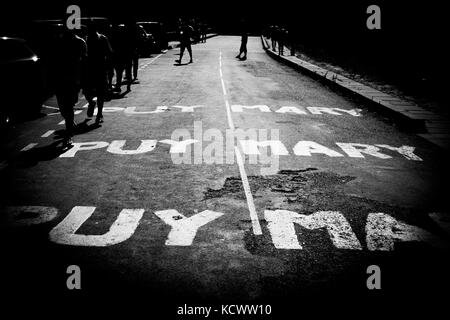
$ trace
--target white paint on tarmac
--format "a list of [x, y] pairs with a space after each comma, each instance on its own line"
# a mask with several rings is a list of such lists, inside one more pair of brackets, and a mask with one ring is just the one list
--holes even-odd
[[343, 157], [343, 155], [335, 151], [317, 143], [312, 141], [300, 141], [294, 146], [293, 150], [294, 154], [298, 156], [312, 156], [313, 153], [318, 154], [324, 154], [330, 157]]
[[366, 240], [367, 246], [370, 251], [392, 251], [396, 242], [407, 242], [416, 241], [425, 242], [433, 246], [440, 247], [448, 247], [448, 244], [431, 233], [430, 232], [415, 226], [409, 225], [403, 222], [398, 221], [391, 216], [383, 213], [370, 213], [367, 218], [366, 229]]
[[158, 140], [141, 140], [141, 144], [139, 146], [136, 150], [122, 150], [126, 143], [126, 140], [113, 140], [107, 149], [108, 152], [116, 154], [129, 155], [140, 154], [152, 151], [156, 147], [157, 141]]
[[149, 62], [145, 65], [147, 66], [151, 64], [155, 61], [164, 54], [160, 54], [154, 58]]
[[376, 146], [397, 152], [406, 158], [406, 159], [416, 161], [423, 161], [420, 157], [414, 154], [415, 148], [416, 147], [409, 146], [393, 147], [388, 145], [382, 144], [381, 144], [376, 145]]
[[75, 155], [78, 151], [91, 150], [108, 147], [109, 143], [101, 141], [96, 142], [96, 141], [92, 142], [75, 142], [73, 143], [73, 147], [71, 148], [67, 151], [59, 156], [63, 158], [74, 157]]
[[30, 150], [39, 144], [37, 143], [31, 143], [29, 144], [20, 150], [22, 152], [24, 152]]
[[41, 106], [48, 109], [57, 110], [59, 110], [59, 108], [57, 107], [45, 105]]
[[[262, 235], [262, 232], [251, 191], [247, 176], [245, 169], [243, 160], [242, 155], [238, 147], [234, 147], [235, 151], [236, 159], [241, 177], [249, 211], [253, 232], [256, 235]], [[234, 131], [235, 129], [231, 114], [230, 106], [227, 95], [222, 69], [222, 52], [220, 52], [219, 57], [219, 69], [220, 77], [223, 93], [227, 115], [227, 118], [230, 129]]]
[[272, 140], [258, 141], [249, 139], [247, 140], [239, 140], [243, 153], [247, 155], [260, 155], [259, 147], [270, 147], [272, 154], [277, 156], [282, 155], [289, 155], [289, 152], [281, 141], [277, 140]]
[[167, 111], [168, 107], [166, 106], [156, 106], [158, 107], [154, 110], [150, 111], [136, 111], [137, 107], [127, 107], [124, 112], [127, 114], [149, 114], [162, 113], [166, 111]]
[[169, 144], [171, 147], [169, 152], [172, 153], [185, 153], [188, 145], [199, 142], [198, 140], [193, 139], [189, 139], [181, 141], [177, 141], [169, 139], [159, 141], [162, 143]]
[[45, 138], [50, 136], [56, 131], [54, 130], [50, 130], [48, 131], [41, 136], [41, 137]]
[[365, 158], [364, 154], [372, 156], [378, 158], [383, 159], [387, 159], [392, 158], [391, 156], [381, 153], [379, 148], [375, 146], [367, 144], [353, 143], [336, 143], [348, 156], [358, 158]]
[[181, 112], [194, 112], [194, 109], [197, 108], [204, 107], [201, 105], [188, 106], [184, 106], [174, 105], [176, 106], [172, 106], [172, 108], [176, 108], [181, 109]]
[[299, 109], [298, 107], [290, 106], [283, 106], [279, 109], [274, 112], [279, 113], [293, 113], [298, 114], [307, 115], [307, 112], [304, 111]]
[[[59, 115], [62, 113], [58, 112], [54, 112], [56, 113], [50, 113], [46, 115], [48, 116]], [[75, 110], [74, 113], [74, 115], [78, 115], [78, 114], [82, 113], [82, 110]], [[59, 124], [61, 124], [60, 122]]]
[[326, 228], [329, 236], [334, 246], [339, 249], [362, 250], [361, 245], [348, 222], [342, 214], [336, 211], [321, 211], [308, 215], [299, 214], [295, 212], [286, 210], [265, 210], [265, 218], [267, 221], [267, 226], [271, 234], [274, 246], [279, 249], [302, 249], [295, 230], [294, 224], [297, 224], [304, 228], [311, 230]]
[[[406, 159], [416, 161], [421, 161], [423, 160], [412, 152], [416, 149], [409, 146], [393, 147], [386, 145], [374, 145], [355, 143], [336, 143], [345, 153], [345, 155], [313, 141], [298, 141], [293, 148], [294, 155], [299, 156], [306, 156], [310, 157], [314, 154], [322, 154], [331, 157], [342, 157], [347, 156], [352, 158], [361, 159], [365, 158], [364, 154], [383, 159], [391, 159], [394, 157], [379, 152], [380, 147], [395, 151]], [[101, 141], [87, 142], [77, 142], [73, 143], [73, 147], [59, 156], [66, 158], [74, 157], [78, 151], [87, 150], [93, 150], [108, 147], [107, 152], [115, 154], [131, 155], [140, 154], [153, 151], [157, 144], [157, 140], [149, 139], [147, 140], [141, 140], [141, 144], [137, 149], [131, 150], [123, 150], [127, 140], [114, 140], [110, 143]], [[206, 137], [194, 135], [200, 139], [177, 140], [169, 139], [159, 140], [160, 143], [168, 144], [171, 146], [169, 152], [173, 154], [186, 153], [191, 151], [187, 148], [192, 144], [196, 143], [194, 153], [197, 163], [202, 163], [202, 154], [212, 155], [212, 150], [223, 150], [223, 139], [221, 139], [221, 132], [217, 130], [214, 134], [219, 140], [213, 142], [202, 151], [203, 141], [211, 141], [207, 134]], [[254, 139], [247, 139], [245, 140], [239, 140], [237, 152], [235, 150], [234, 141], [228, 142], [226, 148], [228, 149], [228, 143], [235, 154], [254, 156], [261, 155], [260, 148], [270, 148], [272, 156], [289, 156], [290, 154], [285, 145], [279, 139], [258, 141]], [[38, 144], [34, 143], [29, 145], [22, 149], [23, 152], [30, 149]], [[229, 162], [227, 159], [227, 163], [233, 164], [234, 156]], [[235, 135], [241, 129], [233, 130]], [[190, 136], [188, 130], [187, 134], [182, 137]], [[211, 132], [206, 131], [205, 133], [211, 134]], [[246, 174], [244, 169], [243, 174]]]
[[223, 215], [223, 213], [207, 210], [198, 213], [188, 218], [178, 212], [177, 210], [171, 209], [167, 210], [157, 211], [154, 213], [167, 224], [172, 226], [165, 244], [172, 246], [190, 246], [192, 243], [196, 235], [199, 228]]
[[270, 108], [266, 105], [254, 105], [250, 106], [240, 105], [231, 105], [231, 110], [234, 112], [243, 112], [244, 109], [256, 109], [264, 113], [269, 113], [271, 112]]
[[144, 209], [123, 209], [119, 214], [115, 222], [113, 223], [108, 232], [102, 235], [94, 235], [74, 234], [95, 211], [95, 207], [76, 206], [71, 211], [59, 224], [50, 231], [49, 237], [51, 241], [59, 244], [77, 246], [87, 246], [104, 247], [114, 245], [125, 241], [133, 235], [144, 213]]

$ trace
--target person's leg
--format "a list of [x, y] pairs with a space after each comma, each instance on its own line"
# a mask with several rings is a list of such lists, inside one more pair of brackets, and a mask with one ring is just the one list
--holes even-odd
[[74, 134], [75, 123], [74, 122], [74, 112], [73, 105], [69, 103], [68, 104], [64, 106], [65, 112], [64, 111], [65, 115], [64, 117], [65, 119], [66, 131], [66, 135], [67, 139], [70, 139]]
[[104, 100], [104, 94], [102, 86], [100, 86], [96, 89], [98, 90], [97, 101], [97, 108], [96, 123], [100, 123], [103, 122], [103, 112]]
[[180, 50], [179, 59], [176, 60], [176, 63], [177, 61], [180, 65], [181, 63], [184, 52], [185, 48], [185, 45], [182, 43], [180, 43]]
[[124, 66], [122, 62], [121, 62], [117, 64], [116, 71], [116, 84], [115, 86], [117, 91], [120, 91], [120, 86], [121, 88], [123, 74], [124, 68]]
[[136, 53], [133, 58], [133, 80], [136, 80], [137, 78], [138, 73], [139, 57], [137, 53]]
[[131, 91], [131, 84], [133, 80], [132, 79], [132, 66], [133, 60], [131, 57], [127, 62], [125, 68], [126, 76], [128, 80], [127, 81], [127, 91]]
[[73, 135], [74, 127], [74, 117], [73, 106], [70, 105], [70, 100], [69, 93], [67, 89], [63, 89], [65, 90], [60, 90], [56, 95], [58, 106], [59, 109], [61, 114], [64, 119], [66, 128], [65, 133], [65, 140], [69, 140]]
[[96, 122], [97, 124], [103, 122], [103, 108], [105, 100], [106, 91], [107, 85], [107, 77], [106, 73], [102, 70], [99, 70], [95, 80], [95, 88], [97, 95], [97, 111]]
[[241, 58], [241, 56], [242, 52], [243, 54], [243, 47], [244, 43], [242, 42], [241, 43], [239, 51], [239, 54], [235, 57], [239, 59]]
[[188, 52], [190, 57], [190, 59], [189, 63], [193, 63], [192, 49], [190, 44], [188, 44], [187, 47]]
[[94, 100], [93, 100], [95, 96], [93, 89], [91, 88], [91, 84], [87, 87], [83, 89], [83, 93], [85, 97], [88, 102], [87, 117], [89, 117], [89, 118], [93, 116], [93, 112], [96, 104]]

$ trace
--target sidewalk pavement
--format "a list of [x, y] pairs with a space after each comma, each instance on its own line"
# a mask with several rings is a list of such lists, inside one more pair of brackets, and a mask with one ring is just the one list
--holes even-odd
[[[178, 48], [179, 46], [179, 41], [170, 41], [168, 45], [168, 49], [170, 50], [171, 49]], [[217, 33], [210, 33], [212, 34], [207, 34], [206, 38], [208, 39], [214, 37], [218, 35]]]
[[[405, 126], [414, 132], [419, 136], [436, 145], [446, 150], [449, 150], [450, 144], [450, 120], [444, 117], [424, 109], [410, 102], [405, 101], [391, 95], [387, 94], [338, 74], [302, 60], [295, 56], [287, 55], [281, 56], [271, 49], [265, 37], [261, 36], [262, 43], [263, 47], [270, 56], [291, 66], [339, 88], [347, 92], [369, 101], [381, 111], [394, 118], [400, 125]], [[286, 47], [284, 47], [285, 54], [289, 54], [290, 50]]]

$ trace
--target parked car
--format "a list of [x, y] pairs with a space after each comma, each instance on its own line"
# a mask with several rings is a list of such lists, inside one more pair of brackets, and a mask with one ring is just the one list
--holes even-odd
[[45, 86], [42, 65], [38, 56], [32, 51], [24, 40], [19, 38], [0, 37], [0, 96], [2, 100], [0, 111], [0, 124], [3, 126], [12, 120], [19, 118], [25, 118], [39, 113], [43, 100], [43, 89]]
[[147, 56], [156, 51], [157, 51], [157, 45], [154, 36], [150, 33], [146, 32], [146, 31], [142, 25], [137, 25], [137, 29], [139, 42], [138, 44], [139, 54], [142, 56]]
[[156, 50], [159, 51], [167, 49], [168, 45], [168, 43], [167, 34], [163, 24], [159, 22], [137, 22], [137, 25], [142, 26], [145, 31], [147, 34], [151, 34], [154, 38], [155, 43], [156, 47]]

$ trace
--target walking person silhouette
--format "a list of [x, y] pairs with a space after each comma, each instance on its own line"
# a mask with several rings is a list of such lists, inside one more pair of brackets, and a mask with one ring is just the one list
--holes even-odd
[[[246, 60], [247, 58], [247, 51], [248, 33], [247, 26], [245, 20], [242, 20], [241, 23], [241, 44], [239, 54], [235, 57], [241, 60]], [[243, 54], [244, 54], [242, 57], [240, 56]]]
[[180, 47], [180, 57], [175, 61], [179, 64], [181, 64], [182, 59], [185, 49], [187, 49], [190, 57], [190, 59], [189, 63], [193, 63], [192, 51], [191, 44], [191, 40], [194, 31], [192, 27], [185, 22], [184, 20], [180, 19], [179, 20], [179, 25]]
[[95, 105], [94, 97], [97, 96], [97, 110], [96, 123], [98, 124], [103, 122], [103, 116], [102, 112], [108, 85], [108, 65], [112, 54], [112, 50], [108, 38], [98, 32], [96, 27], [92, 21], [88, 25], [88, 34], [86, 42], [88, 55], [87, 56], [87, 65], [83, 91], [87, 100], [89, 103], [87, 113], [88, 118], [93, 117]]
[[75, 129], [74, 114], [74, 107], [78, 100], [78, 94], [80, 89], [82, 64], [84, 63], [87, 53], [87, 47], [85, 41], [76, 35], [75, 32], [64, 27], [62, 31], [62, 35], [58, 41], [52, 62], [52, 73], [54, 77], [56, 96], [60, 111], [65, 121], [66, 129], [64, 139], [65, 145], [71, 145]]

